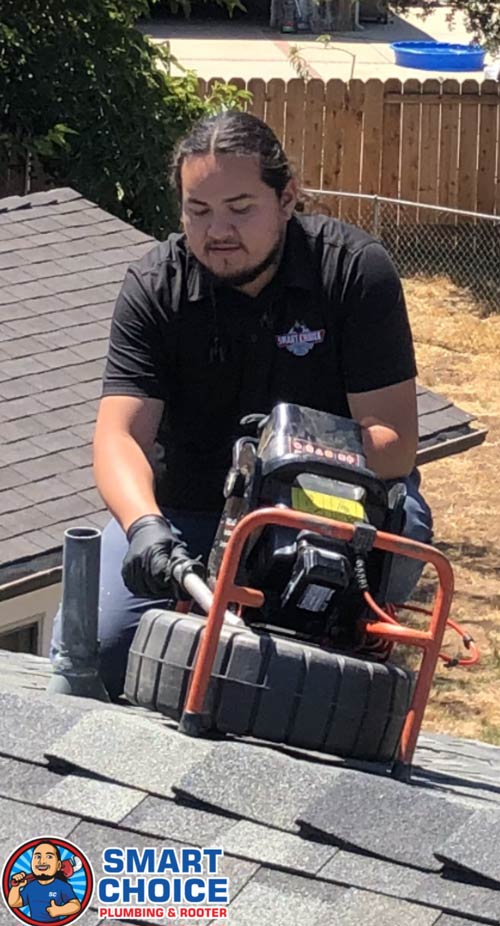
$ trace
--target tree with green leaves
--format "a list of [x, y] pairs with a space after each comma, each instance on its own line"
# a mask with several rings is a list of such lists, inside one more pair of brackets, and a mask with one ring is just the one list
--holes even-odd
[[246, 95], [220, 84], [206, 101], [199, 98], [196, 74], [188, 72], [172, 77], [172, 60], [167, 47], [153, 44], [134, 27], [138, 19], [148, 13], [148, 0], [23, 0], [3, 0], [0, 12], [0, 177], [5, 177], [10, 167], [23, 165], [34, 157], [57, 186], [70, 186], [105, 209], [150, 234], [163, 239], [178, 223], [177, 203], [168, 183], [169, 157], [178, 138], [201, 116], [227, 106], [240, 105]]

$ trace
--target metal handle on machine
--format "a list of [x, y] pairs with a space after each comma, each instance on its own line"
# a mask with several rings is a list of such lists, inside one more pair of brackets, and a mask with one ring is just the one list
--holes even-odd
[[[208, 615], [213, 601], [213, 595], [210, 589], [204, 581], [197, 575], [193, 572], [187, 572], [183, 570], [183, 565], [173, 567], [172, 575], [180, 583], [182, 575], [182, 585], [184, 589], [201, 608]], [[243, 626], [244, 624], [241, 618], [226, 609], [224, 616], [224, 622], [236, 626]]]

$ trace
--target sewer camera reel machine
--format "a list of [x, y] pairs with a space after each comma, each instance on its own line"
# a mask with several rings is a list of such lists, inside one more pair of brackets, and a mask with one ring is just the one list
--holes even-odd
[[[368, 666], [370, 675], [382, 664], [391, 669], [391, 654], [398, 643], [421, 651], [420, 665], [410, 684], [389, 764], [393, 777], [409, 781], [412, 761], [438, 659], [442, 658], [448, 667], [473, 665], [479, 657], [471, 637], [449, 618], [453, 589], [453, 573], [448, 559], [435, 548], [400, 536], [404, 526], [405, 485], [399, 482], [390, 489], [366, 467], [360, 427], [352, 420], [282, 402], [268, 416], [252, 415], [241, 422], [245, 436], [236, 441], [224, 490], [225, 504], [208, 563], [207, 583], [191, 570], [181, 566], [174, 575], [205, 619], [192, 615], [192, 623], [203, 621], [186, 668], [188, 682], [178, 712], [163, 711], [179, 720], [179, 731], [195, 737], [211, 731], [206, 705], [223, 629], [251, 635], [258, 646], [282, 640], [300, 650], [299, 658], [306, 668], [310, 660], [335, 661], [342, 666]], [[386, 604], [384, 597], [395, 556], [406, 556], [432, 565], [438, 577], [432, 609]], [[131, 682], [140, 670], [136, 642], [141, 639], [141, 626], [151, 612], [145, 612], [131, 647], [125, 693], [130, 700], [141, 703]], [[460, 634], [466, 653], [460, 660], [440, 652], [447, 624]], [[397, 618], [400, 607], [429, 617], [424, 630], [402, 624]], [[93, 665], [90, 689], [101, 686], [97, 673], [97, 649], [94, 645], [90, 660]], [[67, 646], [55, 671], [68, 677]], [[97, 611], [97, 590], [87, 583], [94, 600], [86, 602], [88, 612]], [[164, 611], [169, 620], [190, 620], [186, 615]], [[61, 690], [62, 678], [52, 680], [52, 690]], [[335, 753], [326, 743], [314, 748]], [[266, 687], [265, 667], [259, 687]], [[160, 673], [163, 657], [156, 653]], [[352, 697], [350, 711], [359, 709]], [[301, 697], [300, 690], [292, 692], [292, 699]], [[65, 684], [74, 692], [74, 680]], [[234, 676], [226, 682], [239, 683]]]

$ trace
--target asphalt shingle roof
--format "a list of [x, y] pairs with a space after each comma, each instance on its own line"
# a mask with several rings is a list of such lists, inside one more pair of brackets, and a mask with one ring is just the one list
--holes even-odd
[[[154, 240], [99, 208], [72, 189], [64, 188], [0, 201], [0, 585], [19, 575], [31, 573], [50, 550], [60, 551], [64, 530], [79, 521], [101, 528], [108, 517], [93, 482], [91, 467], [91, 442], [113, 307], [127, 267], [154, 246]], [[60, 564], [59, 551], [50, 564]]]
[[[91, 468], [91, 443], [112, 313], [127, 267], [155, 245], [155, 240], [107, 213], [70, 188], [0, 199], [0, 585], [60, 564], [64, 530], [79, 522], [102, 529], [108, 517], [94, 484]], [[457, 408], [445, 398], [419, 387], [420, 462], [479, 443], [487, 432], [470, 430], [472, 416]]]
[[[406, 786], [380, 774], [381, 770], [321, 755], [245, 739], [190, 739], [178, 733], [175, 724], [158, 714], [124, 704], [116, 705], [44, 693], [50, 666], [45, 658], [0, 652], [0, 848], [3, 858], [21, 842], [46, 832], [68, 838], [89, 855], [97, 877], [102, 876], [102, 850], [108, 846], [146, 847], [219, 846], [225, 851], [221, 873], [230, 876], [230, 926], [304, 926], [355, 926], [359, 923], [388, 926], [466, 926], [500, 923], [500, 872], [497, 865], [500, 807], [500, 747], [439, 735], [421, 735], [415, 758], [413, 785]], [[97, 898], [84, 923], [97, 921]], [[7, 911], [0, 908], [0, 926], [12, 922]]]

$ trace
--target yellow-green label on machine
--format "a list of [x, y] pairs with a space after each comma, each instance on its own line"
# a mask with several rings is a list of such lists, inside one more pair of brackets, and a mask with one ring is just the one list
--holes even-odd
[[306, 513], [324, 517], [344, 522], [354, 522], [366, 520], [364, 505], [357, 500], [342, 498], [338, 496], [330, 495], [307, 488], [292, 486], [291, 492], [293, 509]]

